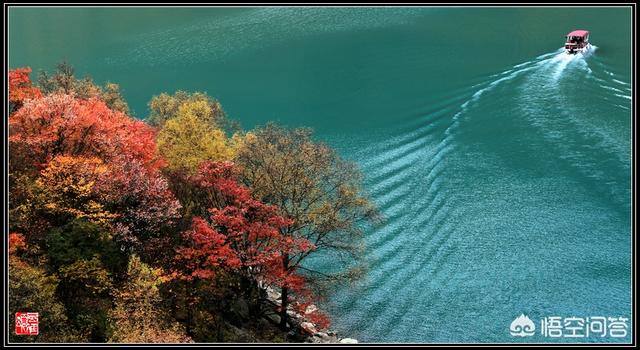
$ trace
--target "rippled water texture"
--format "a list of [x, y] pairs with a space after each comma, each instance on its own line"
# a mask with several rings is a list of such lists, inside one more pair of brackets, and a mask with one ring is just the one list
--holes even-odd
[[[148, 98], [162, 91], [204, 90], [220, 99], [228, 112], [248, 129], [272, 119], [291, 126], [305, 125], [316, 129], [318, 138], [337, 148], [342, 155], [359, 163], [365, 175], [366, 187], [386, 219], [385, 224], [367, 231], [369, 273], [361, 282], [336, 290], [323, 306], [331, 311], [334, 327], [347, 336], [370, 342], [466, 342], [565, 341], [540, 337], [514, 338], [508, 333], [511, 321], [523, 312], [536, 321], [545, 316], [631, 316], [630, 188], [631, 184], [631, 14], [628, 9], [514, 8], [381, 8], [375, 9], [325, 8], [248, 9], [73, 9], [61, 10], [21, 9], [10, 12], [10, 65], [49, 68], [65, 57], [82, 73], [89, 73], [97, 80], [119, 82], [138, 117], [145, 117]], [[591, 29], [595, 50], [589, 56], [567, 56], [559, 49], [568, 30]], [[332, 260], [319, 256], [312, 263], [324, 268], [333, 269]], [[621, 339], [591, 337], [588, 341], [617, 341]]]

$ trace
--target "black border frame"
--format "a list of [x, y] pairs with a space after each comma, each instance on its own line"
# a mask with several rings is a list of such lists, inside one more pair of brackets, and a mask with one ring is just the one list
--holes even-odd
[[630, 7], [632, 20], [632, 65], [631, 69], [632, 107], [631, 133], [632, 137], [631, 198], [632, 202], [631, 211], [632, 258], [631, 275], [632, 289], [631, 312], [631, 343], [463, 343], [375, 343], [341, 344], [283, 343], [202, 343], [180, 344], [80, 343], [8, 343], [8, 336], [10, 331], [8, 322], [3, 322], [3, 346], [8, 347], [75, 347], [80, 346], [103, 347], [120, 347], [127, 346], [143, 347], [147, 346], [166, 347], [240, 346], [245, 347], [300, 347], [305, 346], [328, 347], [376, 347], [387, 346], [410, 347], [422, 347], [445, 346], [450, 347], [473, 346], [483, 347], [490, 346], [512, 346], [535, 347], [539, 346], [584, 347], [590, 346], [601, 347], [635, 347], [637, 335], [635, 331], [636, 284], [636, 214], [635, 210], [636, 196], [635, 188], [636, 178], [636, 69], [636, 2], [630, 2], [574, 4], [568, 3], [519, 3], [513, 4], [493, 3], [329, 3], [219, 3], [215, 4], [197, 3], [168, 3], [164, 4], [126, 3], [3, 3], [4, 30], [3, 61], [4, 72], [3, 79], [4, 86], [3, 91], [4, 104], [3, 123], [4, 144], [3, 151], [3, 230], [4, 234], [3, 247], [4, 257], [3, 300], [4, 310], [8, 310], [8, 205], [9, 201], [8, 194], [8, 110], [9, 106], [8, 97], [8, 14], [10, 7], [208, 7], [340, 7], [364, 6], [369, 7]]

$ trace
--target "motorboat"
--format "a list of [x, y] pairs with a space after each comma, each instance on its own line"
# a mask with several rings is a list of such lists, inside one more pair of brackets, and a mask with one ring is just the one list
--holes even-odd
[[589, 42], [589, 31], [583, 30], [574, 30], [567, 34], [564, 48], [566, 53], [569, 54], [585, 53], [587, 51], [591, 49], [591, 45]]

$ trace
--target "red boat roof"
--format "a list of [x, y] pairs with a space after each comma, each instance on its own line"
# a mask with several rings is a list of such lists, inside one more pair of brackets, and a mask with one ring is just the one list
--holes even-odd
[[589, 33], [588, 31], [584, 30], [575, 30], [571, 32], [566, 36], [571, 36], [584, 37], [588, 35]]

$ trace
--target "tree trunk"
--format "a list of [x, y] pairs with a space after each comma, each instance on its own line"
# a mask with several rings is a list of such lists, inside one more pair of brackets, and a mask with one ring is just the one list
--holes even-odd
[[287, 320], [288, 314], [287, 316], [288, 298], [288, 288], [286, 287], [282, 287], [281, 292], [281, 300], [280, 321], [280, 328], [284, 331], [288, 330], [287, 329]]
[[246, 295], [246, 299], [249, 306], [249, 312], [251, 316], [255, 318], [260, 317], [262, 310], [261, 305], [261, 290], [256, 280], [250, 277], [243, 277], [244, 286], [242, 290]]
[[189, 306], [192, 299], [192, 293], [191, 282], [187, 282], [185, 289], [185, 292], [186, 296], [184, 306], [186, 306], [187, 312], [187, 324], [186, 331], [189, 336], [192, 336], [194, 332], [194, 322], [193, 307]]
[[[288, 303], [288, 288], [285, 283], [281, 290], [281, 299], [280, 322], [280, 327], [283, 331], [287, 331], [287, 317], [288, 317], [287, 313]], [[288, 254], [284, 254], [283, 261], [283, 267], [286, 272], [288, 270], [289, 258]]]

